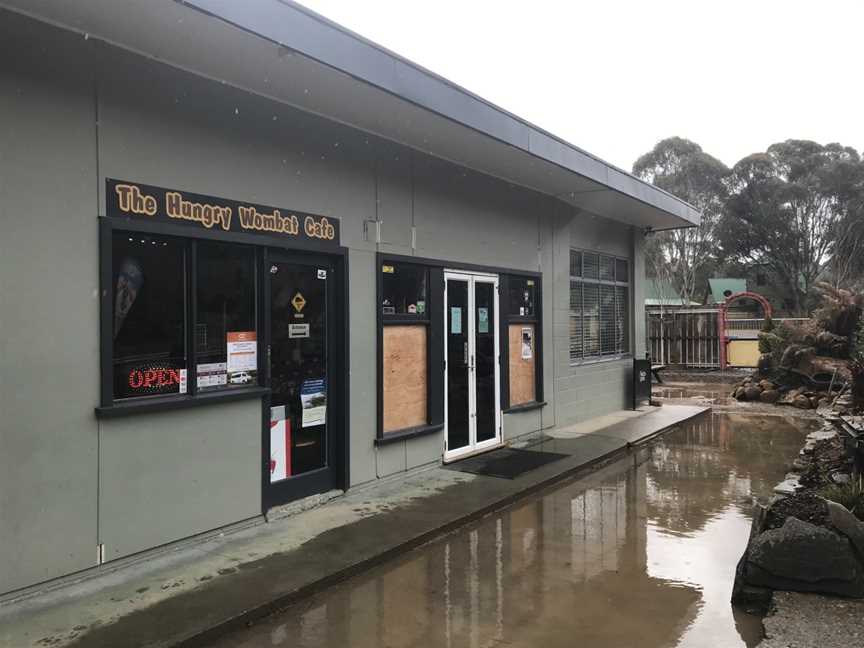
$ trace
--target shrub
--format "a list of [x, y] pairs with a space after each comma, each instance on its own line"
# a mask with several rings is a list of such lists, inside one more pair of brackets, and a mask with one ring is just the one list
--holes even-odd
[[832, 485], [824, 487], [818, 491], [818, 494], [824, 498], [842, 505], [855, 515], [859, 520], [864, 520], [864, 490], [857, 481], [850, 481], [849, 483], [838, 485]]

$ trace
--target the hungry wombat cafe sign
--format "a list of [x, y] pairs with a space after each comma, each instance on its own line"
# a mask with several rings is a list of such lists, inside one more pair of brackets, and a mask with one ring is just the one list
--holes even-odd
[[190, 225], [213, 231], [270, 235], [336, 247], [339, 243], [340, 236], [338, 219], [280, 208], [238, 201], [119, 180], [107, 179], [106, 211], [108, 216]]

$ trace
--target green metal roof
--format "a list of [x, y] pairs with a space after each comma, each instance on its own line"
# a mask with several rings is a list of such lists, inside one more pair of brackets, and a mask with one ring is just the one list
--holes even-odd
[[693, 301], [689, 303], [679, 296], [679, 294], [670, 281], [666, 280], [648, 279], [645, 286], [645, 300], [644, 302], [646, 306], [684, 306], [693, 305]]
[[710, 293], [711, 303], [723, 303], [727, 297], [723, 294], [727, 291], [731, 291], [731, 294], [734, 294], [747, 291], [747, 286], [746, 279], [736, 278], [713, 278], [708, 280]]

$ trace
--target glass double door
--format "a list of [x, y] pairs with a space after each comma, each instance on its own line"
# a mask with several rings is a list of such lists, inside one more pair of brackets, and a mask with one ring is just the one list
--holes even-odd
[[445, 437], [444, 460], [448, 461], [478, 451], [497, 446], [501, 443], [500, 381], [498, 325], [498, 277], [493, 275], [483, 275], [447, 271], [445, 275]]
[[334, 429], [334, 386], [339, 382], [333, 371], [334, 326], [339, 322], [334, 316], [334, 268], [326, 258], [314, 259], [271, 253], [267, 261], [269, 345], [268, 349], [270, 394], [269, 421], [265, 421], [264, 450], [264, 508], [333, 488], [336, 484]]

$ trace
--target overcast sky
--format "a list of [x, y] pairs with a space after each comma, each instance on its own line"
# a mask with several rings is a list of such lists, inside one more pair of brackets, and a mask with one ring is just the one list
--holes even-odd
[[523, 0], [301, 0], [304, 5], [617, 166], [630, 170], [635, 159], [665, 137], [676, 135], [689, 138], [729, 165], [776, 142], [791, 138], [813, 139], [823, 144], [836, 141], [863, 151], [864, 135], [864, 0]]

